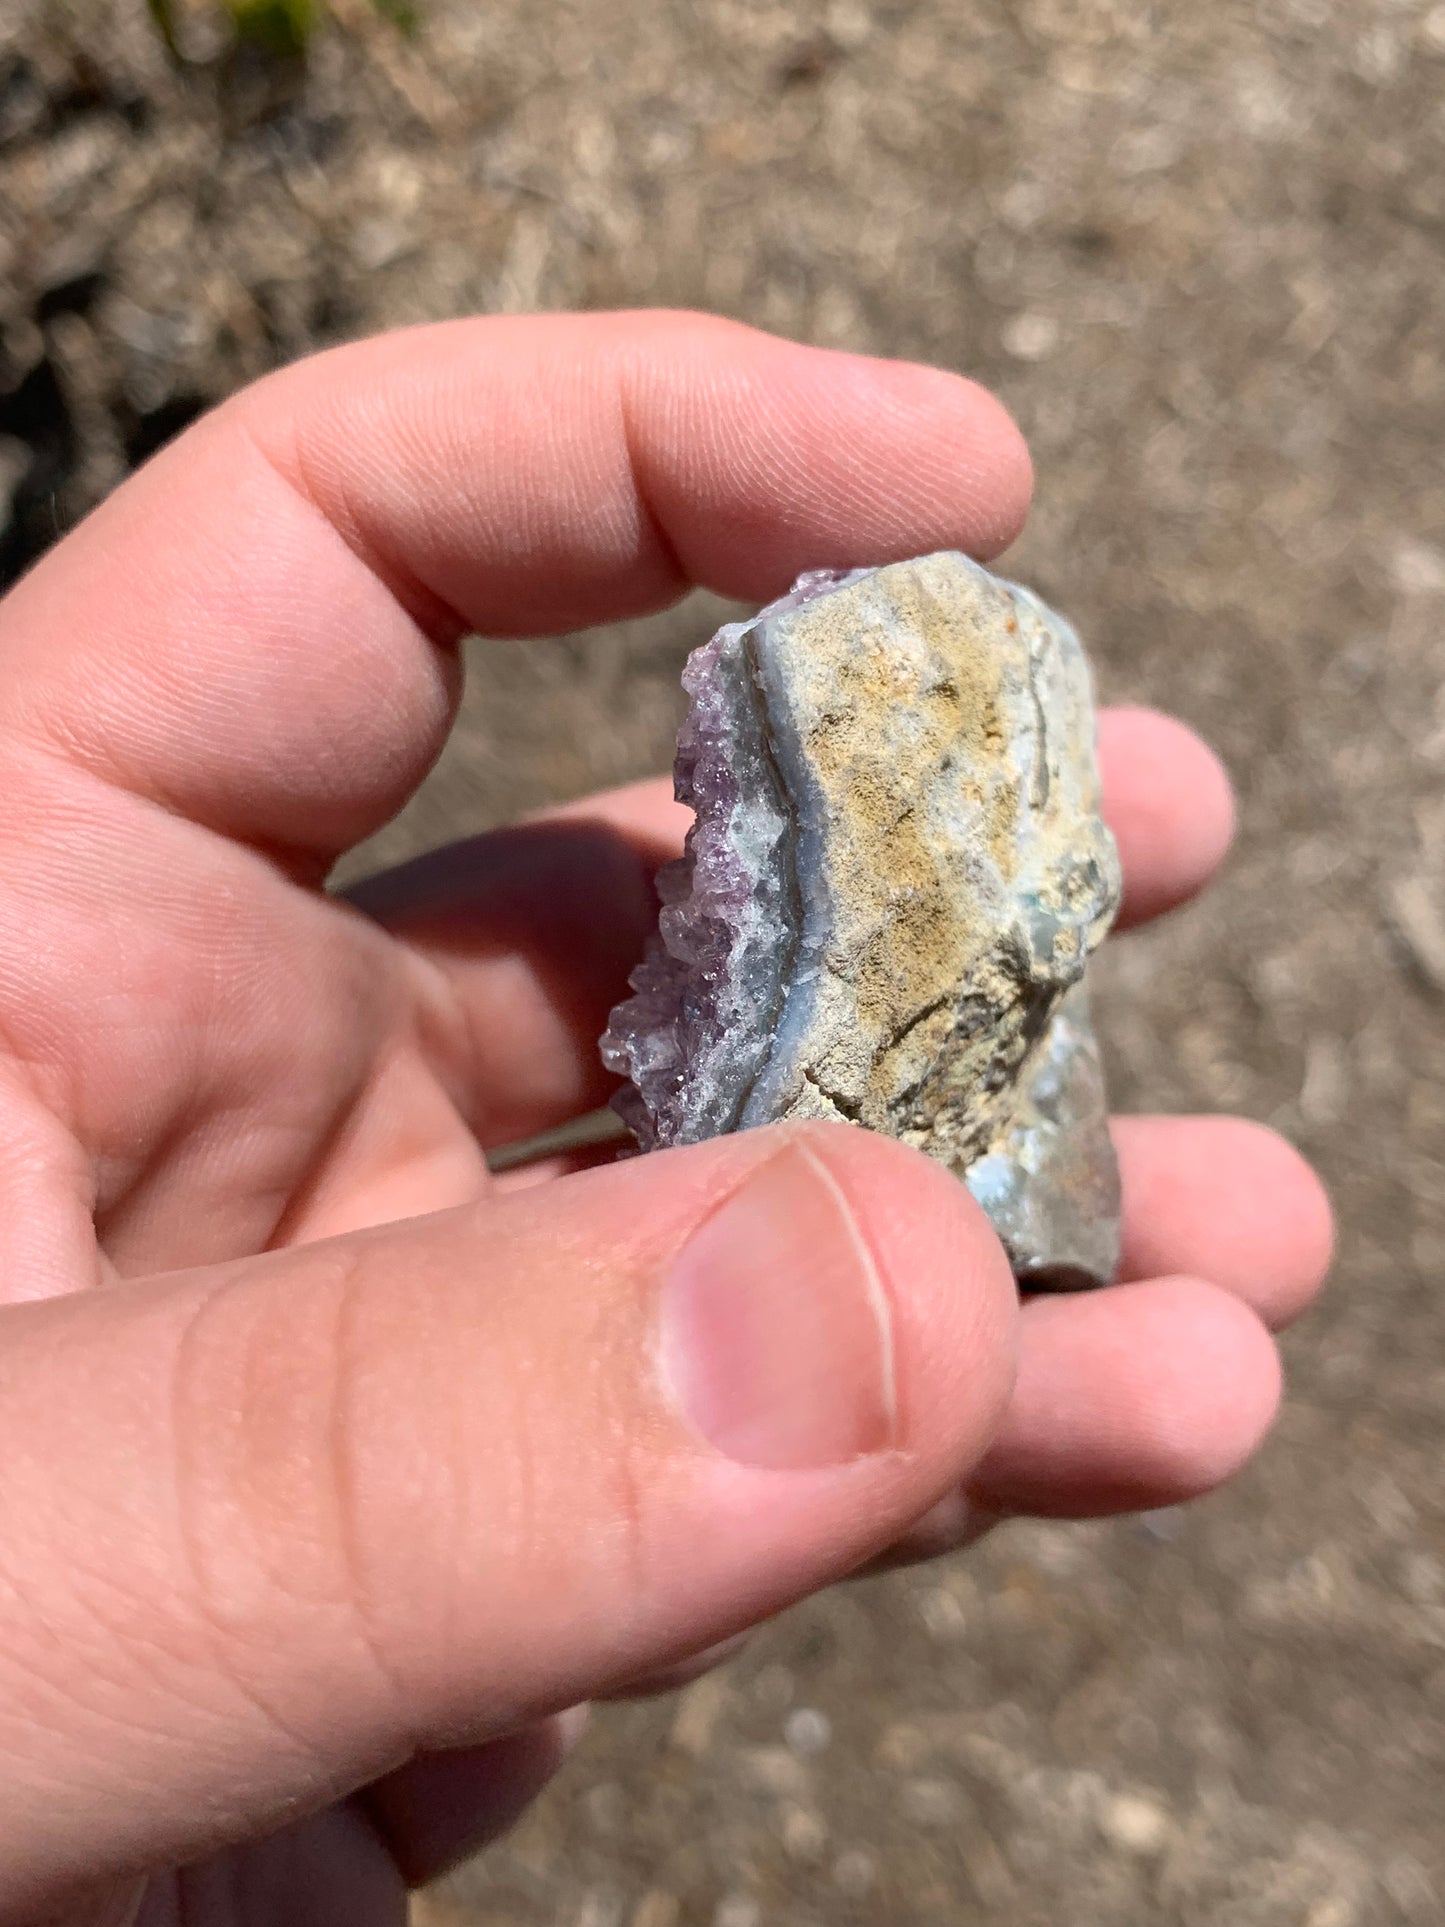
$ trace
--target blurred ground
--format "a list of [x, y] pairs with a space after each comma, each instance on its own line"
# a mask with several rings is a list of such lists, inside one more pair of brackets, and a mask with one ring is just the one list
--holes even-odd
[[[1207, 904], [1116, 948], [1106, 1003], [1118, 1094], [1125, 1107], [1237, 1108], [1288, 1130], [1326, 1170], [1345, 1228], [1333, 1294], [1290, 1343], [1291, 1400], [1268, 1455], [1228, 1493], [1190, 1512], [1079, 1530], [1015, 1525], [965, 1560], [835, 1593], [770, 1628], [734, 1666], [669, 1702], [605, 1712], [558, 1788], [509, 1840], [419, 1906], [431, 1926], [749, 1927], [818, 1922], [1341, 1927], [1445, 1920], [1445, 717], [1445, 7], [1400, 0], [833, 2], [661, 0], [635, 8], [423, 0], [424, 33], [408, 47], [347, 0], [301, 75], [229, 61], [170, 71], [140, 9], [4, 0], [0, 42], [0, 556], [11, 571], [201, 405], [274, 362], [331, 337], [463, 310], [669, 302], [708, 306], [808, 339], [923, 357], [978, 374], [1001, 390], [1032, 437], [1041, 489], [1015, 568], [1074, 614], [1095, 648], [1107, 693], [1176, 708], [1224, 749], [1243, 796], [1240, 853]], [[430, 789], [381, 842], [387, 856], [668, 761], [681, 652], [711, 617], [695, 606], [657, 624], [475, 656], [465, 721]]]

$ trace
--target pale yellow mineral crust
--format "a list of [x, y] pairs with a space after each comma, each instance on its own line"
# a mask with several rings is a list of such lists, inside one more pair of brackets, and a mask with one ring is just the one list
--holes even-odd
[[[901, 1137], [960, 1169], [981, 1152], [1012, 1109], [1016, 1069], [1040, 1036], [1041, 1003], [1076, 973], [1109, 924], [1117, 897], [1117, 858], [1100, 816], [1090, 693], [1082, 662], [1062, 663], [1032, 599], [947, 553], [874, 573], [777, 619], [769, 660], [759, 668], [775, 729], [787, 729], [817, 810], [826, 818], [819, 883], [827, 901], [827, 932], [807, 1054], [809, 1077], [780, 1115], [840, 1115]], [[1037, 683], [1049, 682], [1047, 713]]]

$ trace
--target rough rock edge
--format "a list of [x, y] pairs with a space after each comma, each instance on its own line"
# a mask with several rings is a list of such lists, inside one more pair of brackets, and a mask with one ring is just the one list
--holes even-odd
[[[775, 684], [776, 662], [757, 646], [769, 623], [827, 592], [881, 572], [818, 572], [744, 624], [729, 625], [691, 658], [683, 681], [694, 701], [680, 737], [675, 792], [698, 813], [683, 859], [662, 874], [660, 933], [631, 981], [638, 995], [615, 1010], [602, 1046], [608, 1065], [633, 1080], [614, 1103], [644, 1145], [688, 1142], [783, 1115], [866, 1119], [801, 1056], [795, 1062], [782, 1033], [805, 1038], [823, 964], [818, 933], [830, 927], [818, 804], [808, 760], [794, 740], [787, 687]], [[993, 1120], [972, 1151], [925, 1142], [958, 1173], [990, 1216], [1023, 1284], [1061, 1288], [1104, 1282], [1117, 1259], [1119, 1180], [1108, 1132], [1102, 1073], [1081, 979], [1090, 941], [1076, 965], [1044, 989], [1038, 1027], [1026, 1018], [1002, 1105], [988, 1098], [977, 1116]], [[954, 557], [1006, 595], [1029, 632], [1027, 682], [1039, 718], [1032, 786], [1048, 787], [1040, 672], [1088, 673], [1073, 631], [1030, 592]], [[1118, 896], [1116, 877], [1100, 934]]]

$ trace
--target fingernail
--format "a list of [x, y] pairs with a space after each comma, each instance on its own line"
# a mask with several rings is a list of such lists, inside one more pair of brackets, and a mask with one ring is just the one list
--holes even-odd
[[661, 1299], [661, 1358], [668, 1386], [691, 1425], [718, 1450], [740, 1463], [777, 1470], [838, 1465], [890, 1446], [895, 1434], [896, 1399], [890, 1303], [870, 1250], [841, 1188], [821, 1160], [801, 1146], [790, 1146], [762, 1167], [696, 1231], [671, 1265]]

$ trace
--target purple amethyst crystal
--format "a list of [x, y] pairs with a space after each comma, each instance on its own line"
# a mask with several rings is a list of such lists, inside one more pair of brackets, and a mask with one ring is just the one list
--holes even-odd
[[803, 604], [849, 578], [834, 571], [809, 573], [753, 622], [727, 625], [689, 658], [681, 681], [692, 702], [679, 734], [674, 771], [675, 796], [697, 813], [682, 857], [658, 873], [659, 930], [629, 981], [636, 994], [614, 1011], [600, 1048], [607, 1067], [632, 1080], [613, 1102], [643, 1148], [696, 1141], [737, 1128], [740, 1109], [766, 1058], [799, 935], [800, 918], [789, 803], [778, 776], [762, 710], [753, 695], [747, 634], [759, 621]]

